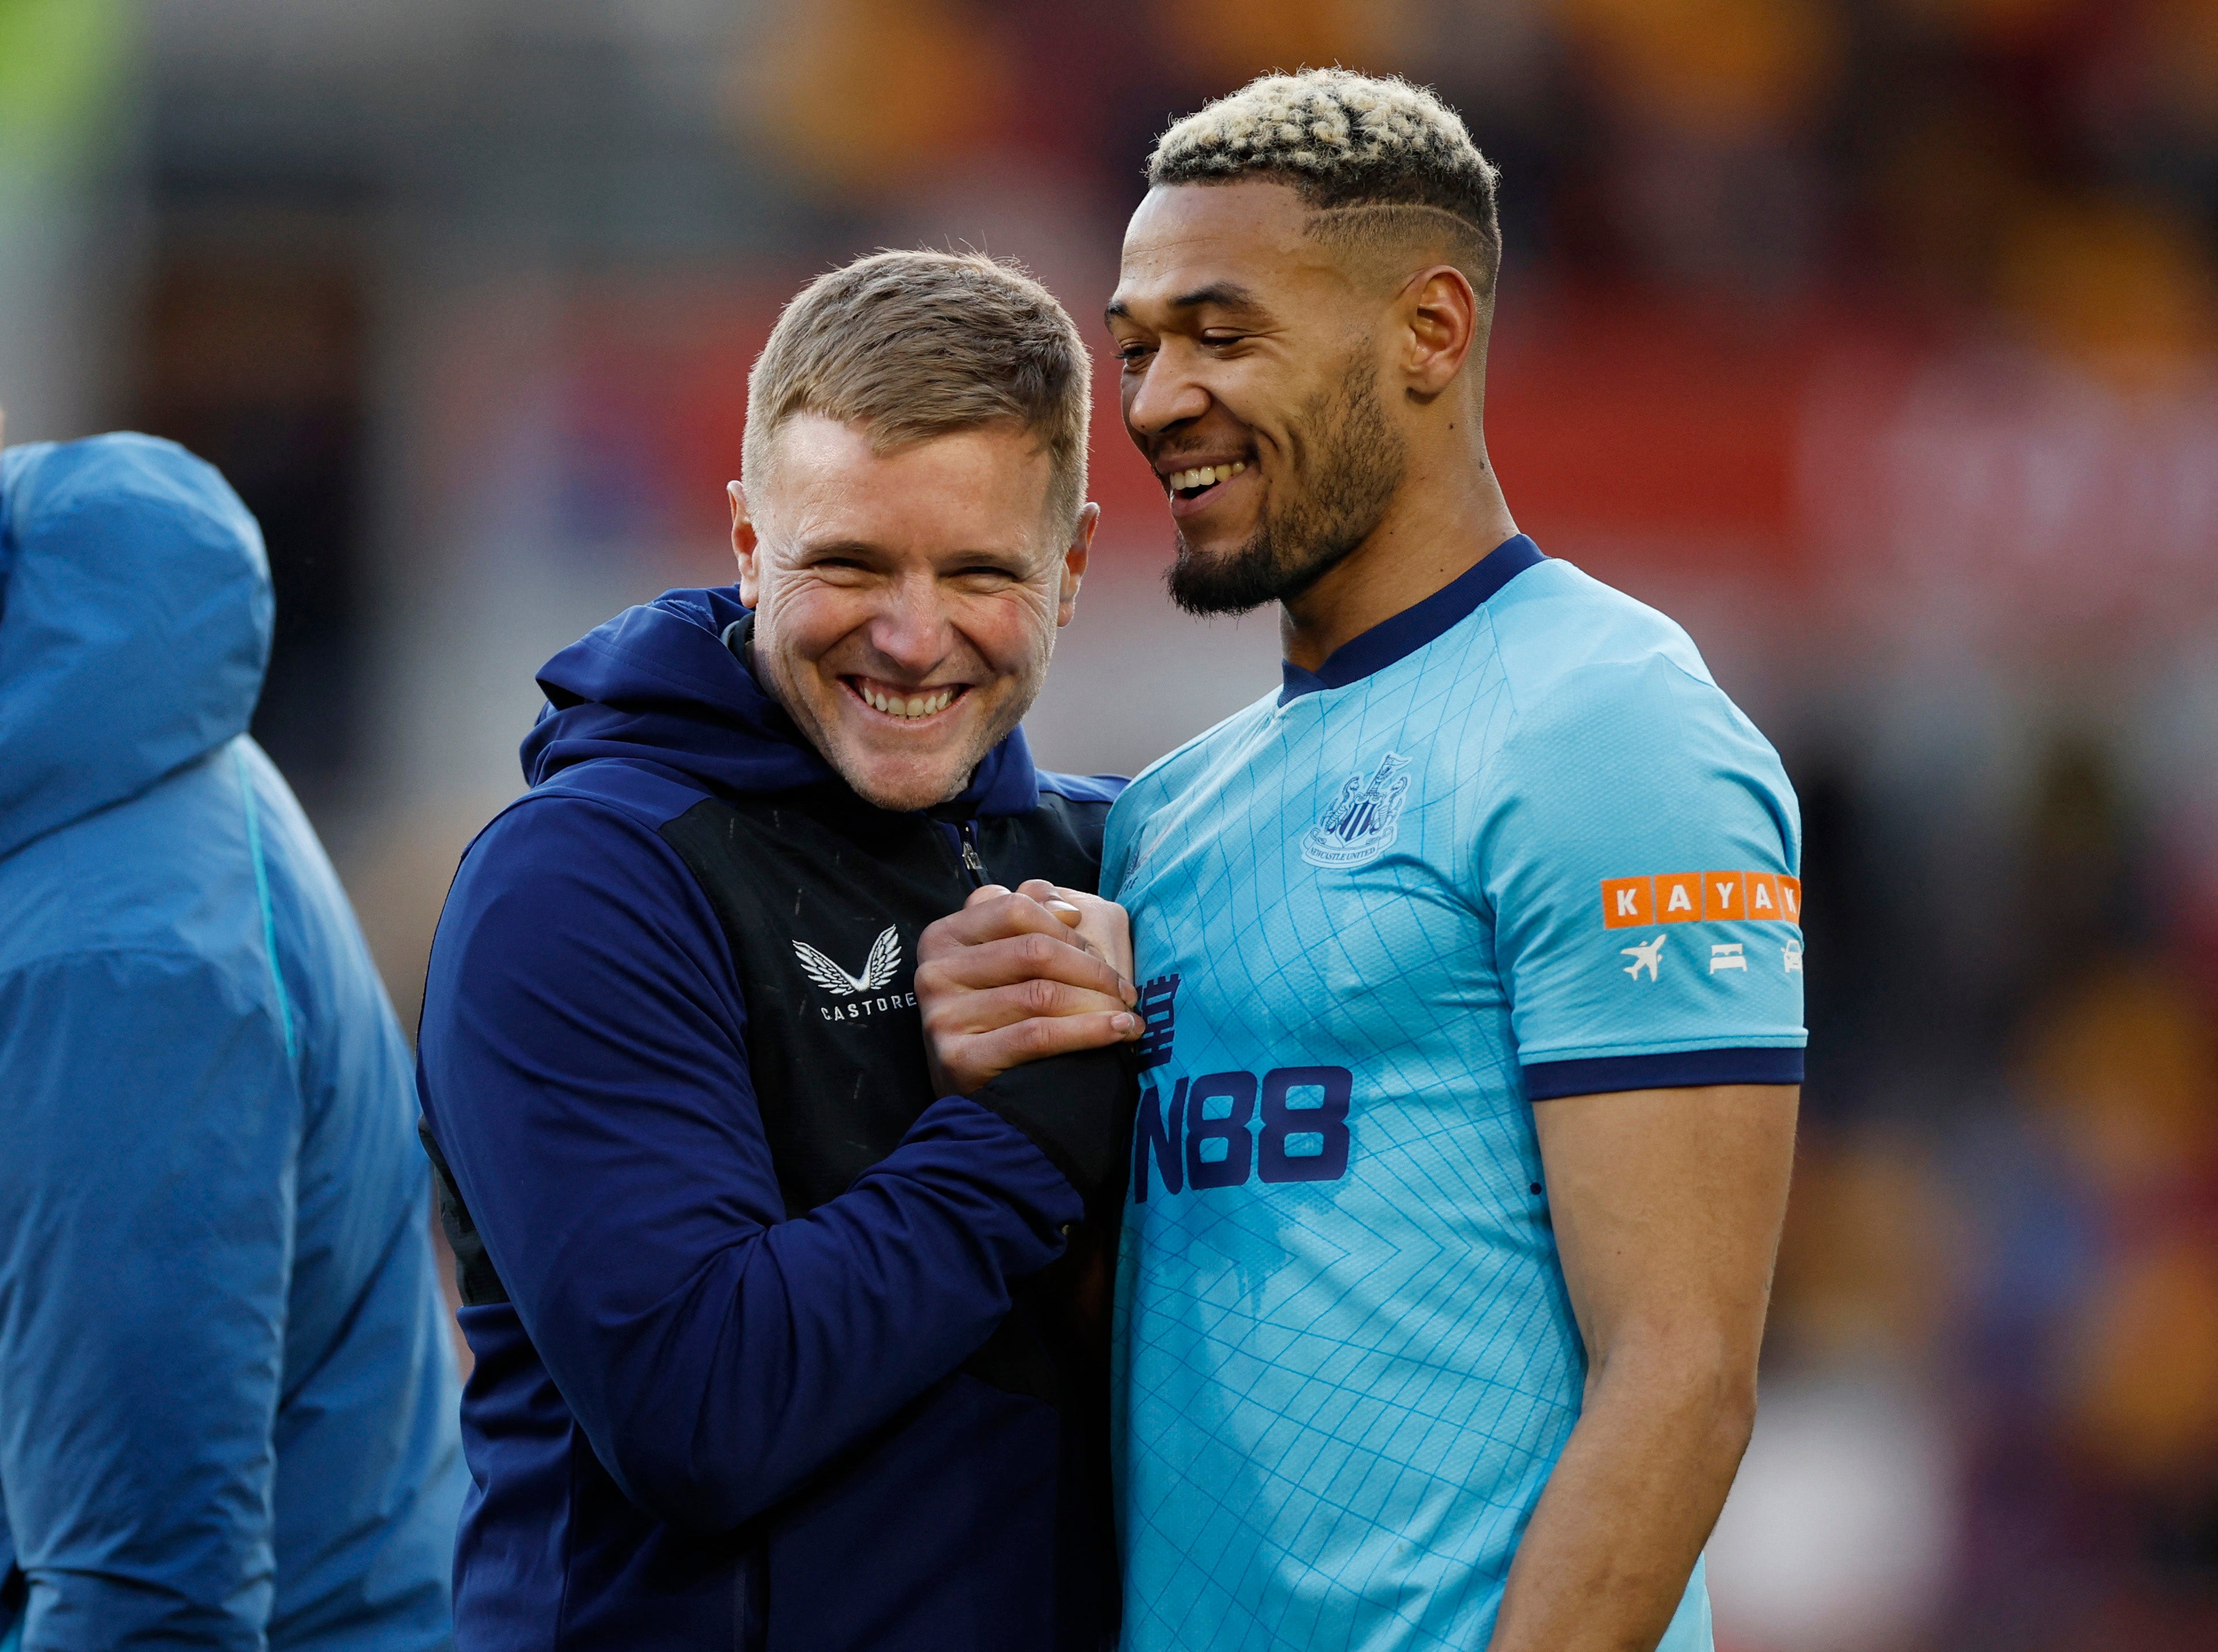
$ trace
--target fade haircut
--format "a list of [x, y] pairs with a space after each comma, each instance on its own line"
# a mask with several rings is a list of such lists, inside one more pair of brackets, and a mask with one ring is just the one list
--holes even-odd
[[1173, 125], [1158, 139], [1145, 171], [1149, 186], [1221, 183], [1252, 179], [1286, 183], [1312, 211], [1310, 232], [1325, 240], [1369, 250], [1401, 251], [1418, 243], [1443, 241], [1484, 306], [1490, 310], [1502, 254], [1496, 200], [1497, 170], [1474, 145], [1459, 116], [1429, 91], [1397, 77], [1370, 77], [1337, 67], [1263, 76]]
[[769, 480], [774, 437], [788, 420], [813, 413], [863, 429], [879, 455], [960, 431], [1005, 424], [1029, 433], [1044, 447], [1051, 467], [1046, 505], [1060, 532], [1073, 529], [1086, 497], [1091, 363], [1079, 331], [1056, 299], [1019, 264], [976, 254], [896, 250], [865, 257], [814, 280], [787, 304], [750, 374], [742, 455], [742, 480], [752, 492]]

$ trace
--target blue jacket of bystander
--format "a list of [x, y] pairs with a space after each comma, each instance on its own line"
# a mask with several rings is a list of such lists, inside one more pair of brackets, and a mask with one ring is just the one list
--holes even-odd
[[446, 1315], [437, 1290], [407, 1053], [344, 893], [283, 779], [245, 733], [270, 648], [273, 599], [258, 529], [219, 474], [173, 444], [127, 434], [0, 454], [0, 1643], [19, 1636], [26, 1652], [183, 1647], [394, 1651], [449, 1644], [449, 1550], [464, 1483]]

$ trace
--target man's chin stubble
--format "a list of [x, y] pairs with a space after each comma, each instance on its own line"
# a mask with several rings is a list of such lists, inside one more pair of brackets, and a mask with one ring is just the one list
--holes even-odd
[[[892, 813], [913, 813], [949, 802], [968, 788], [980, 764], [1019, 723], [1038, 693], [1018, 696], [1015, 706], [988, 727], [977, 748], [952, 770], [952, 777], [938, 795], [914, 801], [931, 787], [895, 790], [872, 786], [858, 766], [845, 756], [833, 733], [833, 723], [818, 715], [820, 702], [813, 703], [790, 689], [775, 671], [762, 671], [763, 654], [758, 649], [750, 656], [758, 680], [784, 709], [805, 740], [851, 790], [873, 807]], [[831, 692], [838, 696], [847, 691], [836, 684]]]
[[1403, 444], [1387, 424], [1361, 358], [1352, 359], [1335, 393], [1326, 393], [1311, 404], [1301, 424], [1321, 435], [1312, 488], [1282, 512], [1267, 510], [1247, 542], [1218, 560], [1198, 556], [1182, 530], [1177, 532], [1175, 560], [1164, 578], [1174, 603], [1188, 613], [1204, 616], [1244, 614], [1271, 603], [1296, 599], [1370, 537], [1402, 483], [1407, 466]]
[[1007, 735], [1007, 730], [996, 733], [989, 727], [982, 745], [951, 766], [941, 780], [892, 787], [874, 786], [859, 769], [839, 755], [828, 738], [812, 739], [812, 743], [845, 783], [872, 807], [895, 813], [910, 813], [931, 808], [954, 800], [969, 787], [979, 766]]
[[1204, 617], [1244, 615], [1272, 603], [1297, 597], [1354, 547], [1328, 547], [1298, 566], [1287, 567], [1285, 554], [1266, 529], [1218, 561], [1198, 556], [1181, 532], [1177, 537], [1174, 560], [1164, 579], [1174, 604], [1188, 614]]
[[968, 782], [971, 769], [955, 777], [951, 781], [905, 783], [897, 780], [883, 784], [876, 783], [857, 767], [827, 754], [827, 760], [844, 783], [866, 803], [890, 813], [909, 813], [931, 808], [960, 794]]
[[[860, 767], [846, 756], [834, 734], [835, 721], [845, 710], [833, 711], [797, 692], [774, 670], [763, 670], [763, 654], [757, 650], [751, 659], [758, 680], [783, 708], [802, 737], [848, 789], [873, 807], [895, 814], [929, 808], [961, 793], [984, 753], [963, 768], [945, 794], [921, 802], [908, 801], [911, 789], [891, 789], [874, 785]], [[847, 691], [837, 684], [830, 691], [836, 696]]]

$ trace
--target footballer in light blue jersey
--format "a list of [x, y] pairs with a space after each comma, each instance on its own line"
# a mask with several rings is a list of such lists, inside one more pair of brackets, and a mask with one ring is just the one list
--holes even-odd
[[1177, 539], [1169, 593], [1197, 614], [1280, 610], [1284, 687], [1151, 767], [1109, 818], [1101, 892], [987, 887], [919, 941], [918, 991], [933, 1061], [963, 1093], [1026, 1062], [1135, 1043], [1141, 1076], [1121, 1208], [1111, 1412], [1124, 1575], [1124, 1652], [1712, 1652], [1701, 1555], [1751, 1432], [1769, 1274], [1785, 1211], [1804, 1046], [1798, 814], [1777, 758], [1670, 621], [1541, 552], [1518, 528], [1484, 445], [1484, 369], [1502, 254], [1495, 173], [1453, 109], [1408, 82], [1329, 69], [1263, 77], [1169, 127], [1154, 149], [1108, 308], [1125, 429], [1164, 488]]
[[[1587, 1364], [1557, 1256], [1532, 1104], [1555, 1097], [1661, 1086], [1800, 1081], [1803, 1034], [1796, 804], [1771, 746], [1720, 691], [1679, 627], [1517, 536], [1434, 595], [1367, 633], [1143, 774], [1111, 814], [1103, 888], [1130, 910], [1149, 1030], [1118, 1294], [1118, 1433], [1128, 1649], [1484, 1647], [1519, 1538], [1579, 1414]], [[1699, 1568], [1664, 1639], [1664, 1652], [1708, 1648], [1708, 1608]]]

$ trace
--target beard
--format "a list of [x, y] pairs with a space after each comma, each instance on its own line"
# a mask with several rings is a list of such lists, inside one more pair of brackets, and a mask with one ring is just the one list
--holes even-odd
[[1174, 561], [1165, 579], [1178, 607], [1197, 616], [1245, 614], [1267, 603], [1297, 597], [1370, 536], [1403, 480], [1407, 462], [1406, 444], [1387, 421], [1377, 388], [1377, 370], [1366, 349], [1356, 350], [1340, 377], [1308, 403], [1291, 427], [1292, 471], [1245, 544], [1217, 557], [1204, 557], [1177, 531]]

